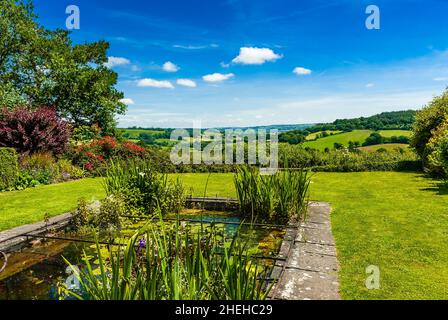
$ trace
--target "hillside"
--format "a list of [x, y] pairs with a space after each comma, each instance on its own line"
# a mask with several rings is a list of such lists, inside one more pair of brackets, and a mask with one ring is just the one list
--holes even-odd
[[360, 146], [368, 138], [373, 131], [371, 130], [354, 130], [354, 131], [332, 135], [327, 137], [322, 138], [312, 141], [307, 141], [303, 143], [303, 146], [323, 151], [326, 149], [324, 148], [332, 149], [334, 148], [334, 144], [337, 143], [341, 144], [347, 147], [350, 141], [355, 142], [359, 142]]

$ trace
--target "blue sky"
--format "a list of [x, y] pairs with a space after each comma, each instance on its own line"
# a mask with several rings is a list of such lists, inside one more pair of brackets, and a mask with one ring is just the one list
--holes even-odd
[[[72, 31], [72, 39], [77, 43], [88, 42], [104, 39], [110, 42], [109, 64], [119, 75], [118, 88], [124, 92], [128, 106], [128, 113], [119, 119], [120, 126], [166, 127], [191, 127], [194, 121], [201, 121], [203, 127], [242, 126], [325, 122], [339, 118], [371, 115], [382, 111], [420, 108], [434, 96], [441, 93], [448, 83], [448, 1], [442, 0], [336, 0], [277, 0], [273, 1], [241, 0], [176, 1], [170, 0], [123, 1], [113, 0], [34, 0], [36, 11], [42, 24], [49, 28], [65, 28], [67, 5], [77, 5], [80, 10], [80, 29]], [[366, 7], [372, 3], [380, 8], [381, 30], [369, 30], [365, 27]]]

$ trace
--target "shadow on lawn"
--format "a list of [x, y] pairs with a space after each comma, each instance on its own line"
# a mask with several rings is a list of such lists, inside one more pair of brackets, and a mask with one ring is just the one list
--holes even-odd
[[437, 193], [439, 195], [448, 195], [448, 180], [443, 180], [432, 178], [426, 175], [424, 175], [424, 177], [431, 180], [430, 183], [431, 186], [429, 187], [420, 189], [420, 190], [425, 191], [429, 191]]

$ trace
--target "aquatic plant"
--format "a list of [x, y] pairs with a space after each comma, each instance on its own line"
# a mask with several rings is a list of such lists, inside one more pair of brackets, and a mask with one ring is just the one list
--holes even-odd
[[294, 216], [301, 217], [305, 216], [310, 179], [308, 171], [301, 169], [280, 171], [272, 175], [261, 175], [257, 167], [244, 166], [240, 166], [234, 176], [234, 182], [241, 213], [246, 216], [250, 217], [251, 221], [259, 220], [264, 221], [286, 222], [290, 218]]
[[206, 228], [202, 228], [195, 234], [182, 227], [178, 221], [172, 229], [161, 220], [158, 228], [153, 225], [157, 224], [152, 221], [130, 238], [124, 247], [110, 247], [105, 255], [99, 243], [95, 244], [97, 259], [94, 263], [88, 255], [84, 253], [85, 268], [80, 271], [76, 266], [69, 264], [80, 283], [83, 294], [66, 287], [60, 290], [67, 297], [82, 299], [86, 297], [93, 300], [142, 300], [177, 299], [200, 300], [208, 299], [257, 300], [266, 298], [272, 286], [265, 281], [269, 270], [267, 266], [261, 266], [250, 257], [236, 234], [229, 246], [220, 247], [221, 239], [213, 224]]
[[160, 207], [162, 214], [178, 212], [183, 208], [185, 201], [185, 191], [179, 178], [173, 181], [169, 179], [167, 175], [159, 173], [146, 161], [135, 161], [131, 160], [124, 163], [110, 161], [106, 172], [106, 176], [104, 180], [104, 187], [107, 195], [119, 195], [124, 201], [128, 207], [129, 213], [140, 214], [153, 214]]

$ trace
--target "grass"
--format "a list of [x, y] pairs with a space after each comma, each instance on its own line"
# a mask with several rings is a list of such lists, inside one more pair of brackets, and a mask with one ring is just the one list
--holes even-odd
[[[341, 291], [342, 297], [346, 299], [448, 299], [448, 244], [447, 240], [448, 220], [448, 189], [438, 186], [436, 181], [429, 179], [418, 173], [378, 172], [364, 173], [319, 173], [314, 176], [311, 186], [311, 199], [330, 202], [333, 208], [332, 217], [332, 227], [336, 242], [341, 269], [340, 273]], [[231, 174], [212, 174], [208, 183], [208, 195], [235, 196]], [[364, 269], [370, 265], [377, 265], [380, 269], [380, 290], [368, 290], [365, 286], [366, 274]], [[184, 183], [192, 188], [195, 195], [201, 195], [208, 174], [182, 175]]]
[[342, 132], [343, 131], [333, 130], [328, 130], [324, 131], [319, 131], [314, 133], [310, 133], [306, 138], [306, 140], [315, 140], [319, 134], [323, 134], [321, 133], [326, 132], [329, 134], [338, 134]]
[[[439, 186], [436, 182], [417, 173], [379, 172], [368, 172], [364, 173], [318, 173], [313, 176], [311, 187], [311, 199], [329, 202], [333, 208], [332, 217], [332, 227], [336, 242], [341, 269], [339, 274], [342, 298], [350, 299], [448, 299], [448, 243], [447, 239], [448, 221], [448, 188]], [[0, 194], [0, 228], [4, 229], [25, 223], [41, 220], [45, 212], [55, 215], [75, 207], [78, 196], [93, 197], [101, 197], [103, 193], [99, 180], [87, 179], [80, 181]], [[204, 189], [208, 179], [207, 196], [236, 197], [232, 174], [180, 174], [186, 189], [196, 196], [204, 196]], [[367, 290], [365, 286], [366, 275], [365, 268], [371, 264], [380, 267], [380, 290]], [[179, 175], [170, 175], [173, 179]]]
[[362, 147], [357, 148], [362, 151], [364, 151], [373, 152], [383, 148], [384, 149], [388, 150], [392, 150], [400, 148], [405, 149], [409, 148], [409, 145], [407, 144], [381, 144], [377, 145], [374, 145]]
[[6, 192], [0, 193], [0, 231], [26, 224], [42, 221], [47, 212], [50, 216], [54, 216], [71, 211], [77, 207], [78, 199], [82, 197], [91, 200], [104, 197], [104, 192], [100, 179], [84, 179], [81, 180], [32, 188], [21, 191]]
[[[302, 146], [317, 149], [322, 151], [326, 148], [333, 149], [334, 147], [334, 143], [338, 143], [342, 144], [348, 148], [349, 141], [358, 142], [362, 144], [370, 134], [375, 131], [369, 130], [352, 130], [354, 131], [343, 133], [337, 133], [337, 131], [334, 131], [334, 135], [317, 139], [313, 141], [305, 141]], [[401, 136], [405, 136], [409, 137], [411, 135], [411, 131], [403, 130], [382, 130], [378, 131], [383, 137]], [[307, 138], [307, 140], [311, 140], [315, 138], [316, 134], [310, 134]]]
[[325, 148], [334, 149], [334, 143], [339, 143], [345, 145], [343, 146], [348, 146], [349, 141], [358, 142], [362, 144], [366, 139], [373, 131], [369, 130], [353, 130], [355, 131], [344, 133], [338, 134], [331, 136], [320, 138], [314, 141], [307, 141], [303, 143], [303, 147], [308, 147], [316, 149], [323, 151]]
[[381, 130], [377, 132], [384, 137], [401, 136], [411, 137], [412, 132], [408, 130]]
[[[312, 198], [330, 202], [333, 208], [332, 219], [332, 227], [336, 242], [341, 268], [340, 276], [342, 297], [348, 299], [448, 299], [448, 245], [447, 241], [448, 219], [448, 190], [439, 188], [436, 182], [414, 173], [372, 172], [370, 173], [328, 173], [316, 175], [312, 187]], [[366, 278], [365, 269], [369, 264], [380, 267], [381, 281], [379, 290], [367, 290], [364, 284]]]
[[119, 129], [122, 133], [126, 133], [128, 134], [130, 139], [138, 139], [140, 134], [145, 133], [151, 135], [160, 134], [165, 132], [161, 130], [147, 129]]

